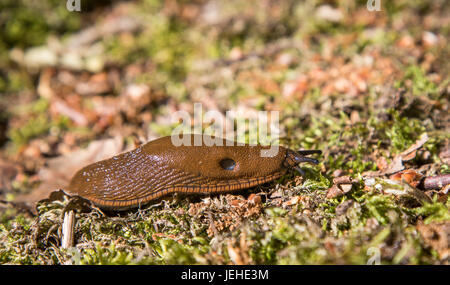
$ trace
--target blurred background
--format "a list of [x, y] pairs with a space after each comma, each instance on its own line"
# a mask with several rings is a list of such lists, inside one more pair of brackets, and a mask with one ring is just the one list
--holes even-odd
[[77, 169], [87, 164], [132, 148], [143, 142], [170, 134], [177, 125], [172, 119], [174, 112], [181, 110], [193, 115], [193, 102], [202, 103], [203, 111], [216, 110], [224, 115], [228, 111], [280, 111], [281, 143], [294, 148], [320, 149], [324, 151], [322, 164], [308, 173], [317, 171], [330, 179], [338, 171], [355, 175], [386, 169], [394, 157], [413, 144], [427, 131], [430, 138], [425, 150], [414, 162], [421, 173], [429, 175], [449, 173], [449, 61], [450, 5], [445, 1], [406, 0], [394, 1], [380, 0], [381, 11], [368, 9], [368, 1], [338, 0], [334, 1], [254, 0], [249, 1], [191, 0], [81, 1], [81, 11], [69, 11], [66, 1], [56, 0], [35, 1], [17, 0], [1, 0], [0, 9], [0, 196], [3, 200], [33, 202], [48, 196], [48, 192], [64, 185]]

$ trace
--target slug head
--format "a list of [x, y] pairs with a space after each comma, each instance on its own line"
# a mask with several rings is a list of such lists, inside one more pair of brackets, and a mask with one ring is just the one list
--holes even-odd
[[318, 160], [313, 158], [307, 157], [307, 155], [314, 154], [319, 154], [323, 153], [319, 150], [304, 150], [294, 151], [290, 149], [286, 149], [286, 158], [284, 162], [284, 166], [287, 168], [294, 169], [298, 172], [303, 176], [305, 176], [305, 172], [299, 167], [299, 164], [305, 162], [316, 164], [320, 163], [319, 162]]

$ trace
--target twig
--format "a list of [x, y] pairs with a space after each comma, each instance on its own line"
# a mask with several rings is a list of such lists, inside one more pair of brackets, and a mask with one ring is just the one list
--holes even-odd
[[73, 247], [73, 243], [74, 239], [73, 234], [75, 222], [75, 215], [73, 210], [70, 210], [64, 214], [64, 218], [62, 228], [62, 240], [61, 244], [62, 248], [67, 249]]
[[450, 174], [442, 174], [444, 175], [440, 175], [429, 177], [424, 178], [419, 186], [421, 189], [425, 190], [440, 189], [446, 186], [446, 185], [450, 184]]

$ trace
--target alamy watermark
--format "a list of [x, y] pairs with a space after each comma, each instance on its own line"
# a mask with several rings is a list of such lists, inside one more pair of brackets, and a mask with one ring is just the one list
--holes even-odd
[[372, 11], [370, 12], [377, 11], [381, 11], [381, 0], [368, 0], [366, 6], [368, 11]]
[[[249, 139], [248, 145], [270, 145], [270, 148], [261, 150], [261, 157], [272, 157], [278, 154], [279, 135], [280, 131], [279, 124], [279, 111], [227, 111], [225, 116], [217, 110], [211, 110], [204, 113], [201, 103], [195, 103], [194, 108], [193, 123], [190, 114], [186, 111], [178, 111], [173, 114], [173, 119], [175, 123], [182, 123], [172, 131], [171, 138], [173, 146], [223, 146], [224, 142], [224, 137], [226, 146], [243, 145], [247, 135]], [[203, 136], [194, 136], [192, 143], [190, 134], [203, 134]]]
[[367, 260], [367, 265], [380, 265], [381, 263], [381, 253], [379, 248], [377, 247], [372, 247], [368, 248], [366, 253], [369, 257], [368, 262]]
[[67, 0], [66, 5], [67, 10], [71, 12], [77, 11], [78, 12], [82, 11], [81, 10], [81, 0]]
[[[67, 0], [66, 5], [67, 10], [71, 12], [75, 11], [80, 12], [81, 10], [81, 0]], [[381, 0], [368, 0], [366, 6], [369, 11], [381, 11]]]

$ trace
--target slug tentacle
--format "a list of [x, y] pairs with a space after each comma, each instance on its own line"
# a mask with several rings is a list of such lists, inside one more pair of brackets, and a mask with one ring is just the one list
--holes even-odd
[[297, 157], [295, 158], [296, 162], [300, 163], [305, 162], [309, 162], [314, 164], [318, 164], [320, 162], [316, 159], [315, 159], [308, 157]]
[[[285, 167], [290, 168], [295, 168], [297, 167], [299, 163], [307, 162], [315, 164], [317, 164], [320, 162], [316, 159], [305, 156], [306, 155], [320, 153], [322, 152], [319, 150], [297, 151], [298, 152], [288, 149], [286, 151], [286, 159], [284, 163]], [[299, 172], [302, 173], [304, 172]]]
[[301, 155], [319, 154], [322, 154], [322, 151], [320, 150], [298, 150], [297, 153], [299, 153]]
[[164, 137], [150, 142], [134, 150], [87, 166], [78, 171], [73, 177], [67, 190], [71, 193], [76, 194], [90, 200], [99, 207], [120, 210], [138, 206], [172, 193], [201, 194], [231, 192], [256, 186], [271, 181], [280, 177], [289, 169], [294, 169], [303, 175], [305, 174], [297, 164], [304, 162], [318, 164], [317, 160], [305, 155], [321, 153], [317, 150], [294, 151], [280, 146], [277, 154], [272, 157], [262, 157], [261, 152], [269, 147], [261, 146], [239, 145], [235, 142], [222, 140], [222, 145], [205, 146], [207, 145], [195, 146], [193, 142], [197, 140], [202, 141], [218, 139], [204, 135], [189, 135], [191, 146], [175, 146], [172, 142], [174, 137]]

